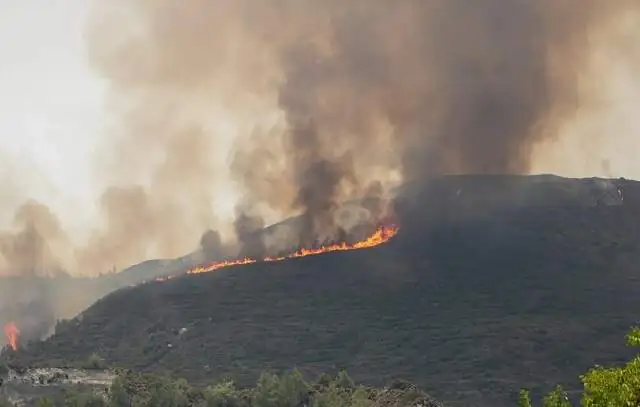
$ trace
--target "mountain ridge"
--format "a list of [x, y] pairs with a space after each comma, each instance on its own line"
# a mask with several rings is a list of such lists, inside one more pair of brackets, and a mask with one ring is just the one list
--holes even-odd
[[[636, 320], [640, 282], [635, 264], [640, 263], [640, 183], [619, 179], [600, 187], [599, 180], [553, 181], [551, 187], [539, 179], [523, 177], [450, 177], [398, 202], [401, 232], [386, 245], [367, 250], [332, 253], [276, 263], [261, 263], [236, 267], [118, 290], [102, 298], [74, 319], [60, 324], [54, 336], [18, 353], [3, 356], [12, 362], [30, 365], [76, 363], [96, 352], [110, 363], [142, 370], [166, 371], [196, 381], [227, 374], [241, 382], [252, 382], [263, 369], [281, 370], [296, 367], [310, 373], [346, 368], [357, 381], [376, 385], [397, 377], [411, 380], [450, 405], [512, 405], [520, 387], [529, 387], [542, 393], [557, 383], [576, 388], [578, 375], [594, 364], [623, 361], [629, 354], [620, 338]], [[525, 197], [546, 192], [552, 205], [514, 205]], [[515, 182], [538, 183], [542, 189], [527, 192], [513, 188]], [[507, 191], [494, 200], [482, 196], [488, 189]], [[471, 190], [477, 198], [469, 203]]]

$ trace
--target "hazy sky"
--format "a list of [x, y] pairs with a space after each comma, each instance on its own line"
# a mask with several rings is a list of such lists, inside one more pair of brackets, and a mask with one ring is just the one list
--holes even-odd
[[[56, 191], [65, 194], [51, 204], [62, 206], [78, 200], [88, 201], [92, 195], [92, 191], [88, 173], [90, 153], [101, 133], [102, 127], [101, 113], [104, 87], [99, 78], [91, 72], [86, 64], [84, 37], [89, 0], [3, 0], [0, 4], [0, 115], [0, 150], [5, 158], [8, 154], [15, 161], [42, 170], [44, 177], [52, 183], [54, 188], [46, 188], [40, 183], [24, 186], [28, 194], [37, 197]], [[2, 165], [0, 171], [6, 171], [6, 166]], [[51, 202], [48, 196], [44, 201]]]
[[[95, 171], [93, 149], [98, 148], [102, 137], [106, 137], [107, 109], [103, 108], [107, 98], [107, 84], [88, 64], [86, 37], [91, 0], [1, 0], [0, 8], [0, 182], [10, 178], [14, 182], [18, 177], [10, 175], [23, 169], [18, 186], [21, 193], [15, 204], [26, 198], [35, 198], [49, 205], [61, 218], [66, 227], [78, 232], [95, 222], [97, 198], [105, 185], [96, 185], [91, 171]], [[218, 146], [230, 145], [226, 134], [233, 132], [233, 120], [216, 120], [213, 127], [228, 140], [218, 140]], [[217, 196], [222, 203], [221, 212], [232, 213], [233, 195], [225, 191]], [[8, 199], [6, 188], [0, 191], [0, 199]], [[217, 158], [224, 159], [226, 151], [215, 151]]]
[[[0, 5], [0, 182], [8, 169], [19, 171], [20, 167], [40, 170], [40, 177], [31, 175], [22, 183], [23, 195], [42, 199], [58, 213], [72, 212], [77, 227], [93, 214], [95, 200], [102, 186], [92, 184], [90, 175], [92, 154], [105, 130], [105, 110], [102, 105], [106, 95], [106, 85], [87, 65], [85, 37], [90, 0], [1, 0]], [[640, 102], [640, 83], [635, 64], [625, 64], [613, 71], [610, 61], [629, 58], [630, 50], [634, 50], [637, 63], [640, 54], [637, 25], [640, 16], [628, 17], [627, 25], [617, 22], [615, 42], [627, 45], [619, 49], [609, 46], [612, 38], [607, 38], [606, 52], [598, 52], [605, 68], [593, 76], [587, 76], [584, 83], [609, 89], [606, 98], [593, 107], [593, 111], [577, 112], [576, 120], [568, 123], [563, 141], [542, 147], [534, 166], [536, 172], [550, 171], [574, 176], [613, 175], [640, 176], [640, 161], [636, 157], [640, 144], [640, 122], [637, 115], [637, 107]], [[233, 133], [233, 123], [217, 123], [228, 127]], [[63, 216], [66, 224], [70, 217]]]

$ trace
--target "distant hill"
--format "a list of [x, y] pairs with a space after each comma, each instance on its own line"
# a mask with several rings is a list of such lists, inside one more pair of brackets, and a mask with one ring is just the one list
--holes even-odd
[[593, 179], [575, 180], [549, 176], [460, 176], [434, 179], [425, 186], [408, 185], [401, 189], [398, 205], [401, 233], [388, 244], [371, 250], [335, 253], [280, 262], [233, 267], [209, 274], [193, 275], [118, 290], [103, 298], [73, 320], [59, 325], [55, 335], [18, 353], [6, 352], [2, 357], [12, 363], [61, 365], [82, 362], [95, 352], [112, 364], [144, 370], [167, 371], [198, 382], [216, 375], [231, 375], [243, 383], [252, 383], [261, 370], [297, 367], [307, 374], [346, 368], [357, 381], [376, 385], [397, 377], [410, 379], [450, 405], [512, 406], [522, 385], [541, 392], [558, 383], [575, 388], [578, 375], [594, 364], [621, 361], [629, 356], [622, 339], [640, 309], [640, 184], [634, 181]]

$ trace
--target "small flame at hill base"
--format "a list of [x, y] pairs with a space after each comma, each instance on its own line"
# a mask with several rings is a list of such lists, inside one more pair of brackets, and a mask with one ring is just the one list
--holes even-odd
[[15, 322], [8, 322], [4, 327], [4, 332], [6, 340], [6, 344], [10, 347], [15, 351], [17, 350], [18, 346], [18, 339], [20, 332]]

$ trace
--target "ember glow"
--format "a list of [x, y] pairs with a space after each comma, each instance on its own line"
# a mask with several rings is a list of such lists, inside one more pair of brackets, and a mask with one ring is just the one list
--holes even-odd
[[15, 323], [16, 322], [8, 322], [4, 327], [4, 332], [6, 339], [6, 344], [10, 346], [14, 351], [17, 350], [18, 344], [18, 337], [20, 332]]
[[371, 248], [386, 243], [398, 233], [399, 228], [395, 226], [379, 227], [372, 235], [367, 238], [352, 244], [349, 244], [345, 242], [323, 246], [319, 248], [308, 249], [302, 248], [290, 254], [279, 257], [269, 257], [259, 260], [247, 257], [242, 259], [213, 263], [209, 265], [197, 267], [188, 271], [188, 274], [196, 274], [210, 272], [223, 268], [237, 265], [261, 262], [269, 262], [282, 261], [287, 259], [303, 257], [339, 251], [345, 251]]

